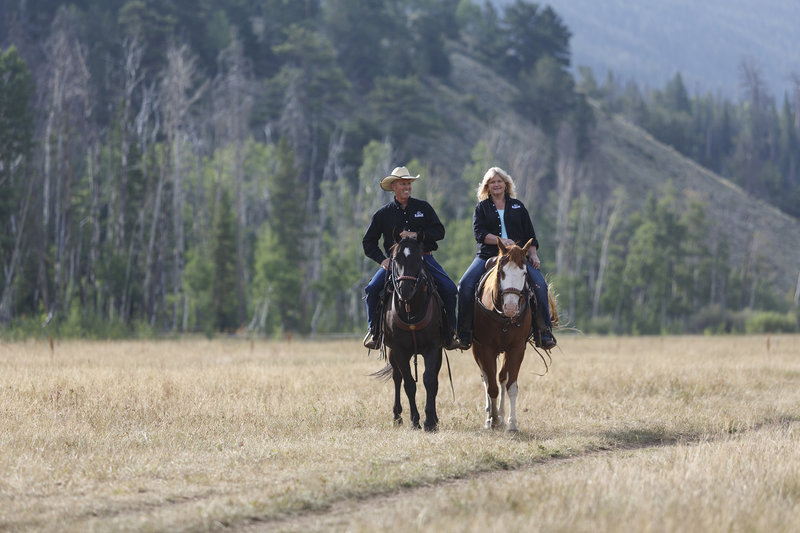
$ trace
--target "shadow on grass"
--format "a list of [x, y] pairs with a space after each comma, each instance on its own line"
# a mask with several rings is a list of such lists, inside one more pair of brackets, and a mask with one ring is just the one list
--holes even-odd
[[696, 443], [724, 438], [734, 434], [743, 434], [759, 430], [767, 427], [786, 426], [800, 422], [800, 417], [794, 414], [780, 413], [768, 419], [756, 422], [733, 424], [728, 427], [714, 431], [680, 432], [673, 432], [661, 427], [635, 427], [619, 430], [601, 431], [592, 435], [599, 437], [600, 442], [595, 446], [563, 449], [555, 444], [564, 433], [552, 433], [545, 431], [521, 431], [517, 433], [505, 433], [500, 430], [496, 431], [498, 437], [505, 437], [533, 444], [538, 443], [538, 447], [544, 459], [575, 458], [598, 452], [618, 449], [631, 450]]

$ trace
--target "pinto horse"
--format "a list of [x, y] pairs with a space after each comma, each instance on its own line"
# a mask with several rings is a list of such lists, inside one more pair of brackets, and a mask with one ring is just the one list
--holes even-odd
[[428, 273], [423, 257], [423, 247], [416, 239], [405, 238], [396, 243], [391, 250], [390, 287], [391, 296], [382, 312], [383, 345], [388, 349], [388, 365], [374, 375], [379, 378], [393, 378], [395, 389], [393, 412], [395, 425], [402, 424], [402, 411], [400, 389], [403, 384], [409, 405], [411, 423], [414, 429], [420, 429], [420, 417], [415, 400], [416, 382], [411, 370], [410, 359], [417, 354], [422, 354], [424, 361], [423, 381], [426, 393], [424, 430], [435, 432], [438, 428], [438, 416], [436, 410], [436, 398], [438, 391], [438, 377], [442, 364], [442, 316], [440, 303], [433, 279]]
[[[516, 415], [517, 381], [531, 327], [532, 317], [529, 306], [530, 294], [526, 273], [526, 259], [528, 250], [532, 244], [532, 238], [521, 248], [516, 245], [507, 247], [498, 241], [499, 253], [496, 262], [484, 276], [478, 286], [475, 304], [473, 345], [472, 349], [474, 358], [481, 371], [486, 393], [486, 430], [503, 427], [505, 396], [509, 399], [510, 409], [506, 431], [518, 431]], [[503, 353], [498, 386], [497, 359]]]

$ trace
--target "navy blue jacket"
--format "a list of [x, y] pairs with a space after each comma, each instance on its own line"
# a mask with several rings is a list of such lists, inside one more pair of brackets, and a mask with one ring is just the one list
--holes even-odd
[[[483, 242], [486, 236], [490, 233], [501, 237], [501, 223], [499, 213], [491, 197], [476, 204], [473, 216], [473, 232], [478, 245], [477, 255], [483, 259], [487, 259], [498, 254], [498, 246], [494, 244], [487, 244]], [[522, 202], [506, 194], [504, 214], [504, 220], [508, 237], [516, 242], [519, 246], [523, 246], [529, 239], [533, 239], [533, 246], [538, 249], [539, 245], [529, 213]]]
[[[405, 210], [401, 206], [395, 199], [382, 207], [373, 215], [371, 222], [362, 239], [362, 244], [365, 255], [379, 264], [390, 255], [389, 249], [395, 243], [393, 234], [395, 229], [399, 232], [404, 230], [415, 232], [422, 238], [423, 250], [429, 252], [438, 249], [437, 242], [445, 237], [445, 229], [431, 205], [426, 201], [410, 197]], [[378, 241], [383, 235], [383, 251], [379, 248]]]

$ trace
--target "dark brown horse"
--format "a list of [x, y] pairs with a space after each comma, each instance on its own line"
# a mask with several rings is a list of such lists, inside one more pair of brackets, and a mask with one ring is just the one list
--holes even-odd
[[410, 366], [411, 357], [421, 353], [424, 360], [423, 381], [426, 393], [424, 430], [429, 431], [438, 430], [438, 418], [436, 410], [436, 398], [438, 391], [438, 377], [442, 364], [442, 317], [439, 299], [433, 280], [428, 273], [424, 262], [422, 244], [416, 240], [406, 238], [393, 245], [391, 253], [389, 298], [381, 314], [383, 344], [388, 350], [388, 366], [374, 375], [388, 379], [390, 372], [395, 386], [395, 395], [393, 411], [395, 425], [402, 424], [400, 388], [404, 387], [408, 399], [412, 428], [420, 429], [420, 417], [415, 400], [416, 382]]
[[[481, 280], [476, 297], [474, 319], [473, 356], [481, 371], [486, 393], [486, 429], [504, 427], [505, 396], [509, 399], [510, 409], [506, 427], [508, 431], [518, 431], [516, 415], [517, 381], [531, 327], [532, 316], [529, 305], [530, 293], [526, 273], [526, 257], [533, 240], [529, 240], [522, 249], [515, 244], [508, 248], [498, 241], [499, 253], [496, 263]], [[498, 377], [497, 364], [499, 354], [503, 355]]]

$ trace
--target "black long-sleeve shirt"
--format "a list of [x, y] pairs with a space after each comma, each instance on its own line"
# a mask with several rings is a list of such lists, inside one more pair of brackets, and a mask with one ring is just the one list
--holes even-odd
[[[487, 259], [498, 254], [498, 246], [494, 244], [487, 244], [483, 242], [488, 233], [500, 237], [502, 229], [500, 215], [491, 197], [476, 204], [473, 216], [473, 232], [478, 245], [478, 251], [477, 255], [483, 259]], [[516, 242], [519, 246], [523, 246], [529, 239], [533, 239], [533, 246], [538, 249], [539, 245], [529, 213], [521, 201], [506, 195], [504, 214], [504, 221], [508, 237]]]
[[[428, 252], [438, 249], [437, 241], [444, 239], [445, 229], [432, 206], [426, 201], [410, 197], [404, 210], [395, 198], [379, 209], [373, 216], [371, 222], [362, 239], [362, 244], [365, 255], [379, 264], [390, 255], [389, 250], [394, 243], [394, 229], [398, 232], [405, 230], [417, 233], [421, 237], [424, 251]], [[383, 236], [383, 252], [379, 246], [378, 240]]]

